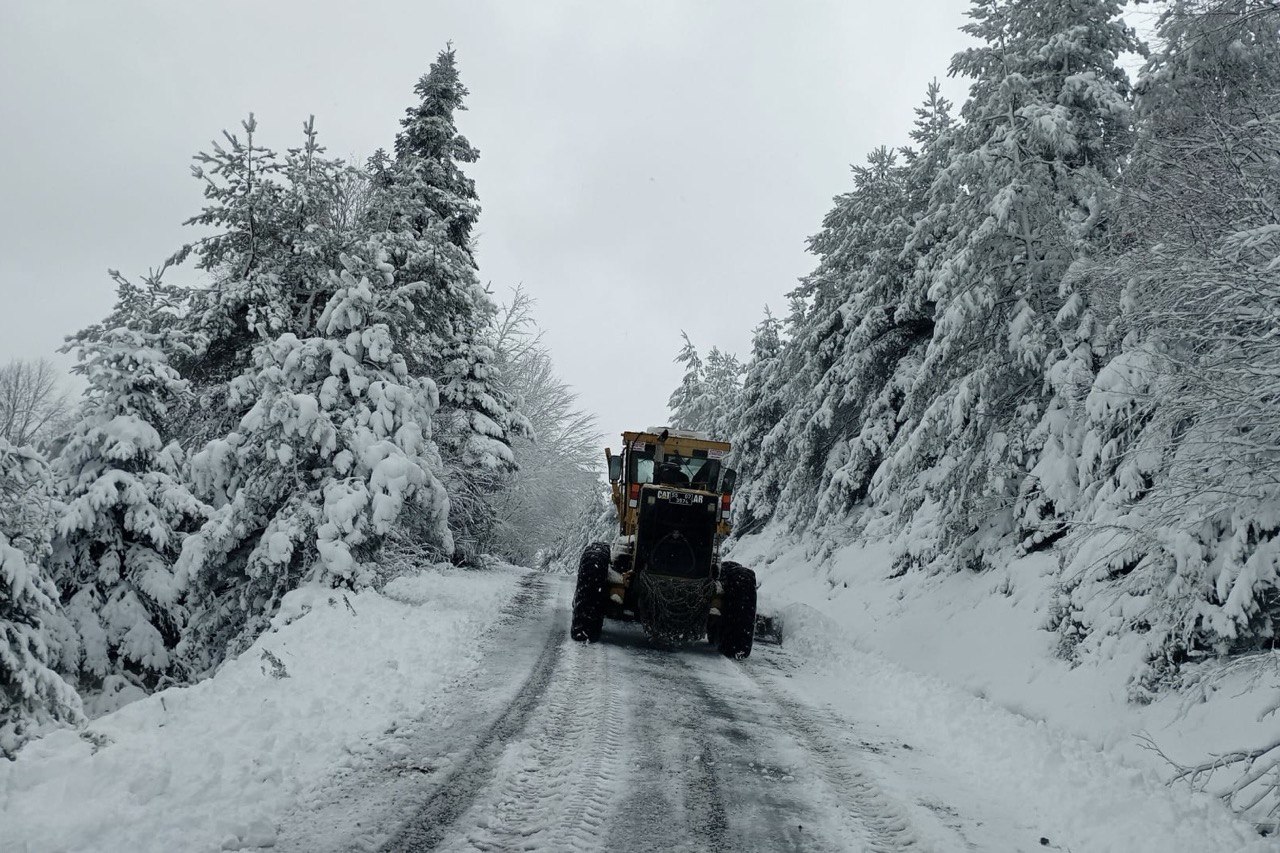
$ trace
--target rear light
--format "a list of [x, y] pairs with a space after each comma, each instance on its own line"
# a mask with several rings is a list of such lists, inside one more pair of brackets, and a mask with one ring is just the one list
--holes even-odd
[[629, 487], [629, 506], [634, 507], [638, 506], [638, 501], [640, 493], [640, 484], [631, 484]]
[[731, 504], [731, 495], [727, 493], [721, 496], [721, 510], [722, 514], [727, 514], [730, 512]]

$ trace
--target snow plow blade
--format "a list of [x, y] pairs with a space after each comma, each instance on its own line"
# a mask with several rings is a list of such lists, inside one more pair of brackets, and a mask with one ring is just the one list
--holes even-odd
[[781, 645], [783, 641], [783, 621], [780, 614], [758, 614], [756, 617], [754, 638], [756, 642], [775, 645]]

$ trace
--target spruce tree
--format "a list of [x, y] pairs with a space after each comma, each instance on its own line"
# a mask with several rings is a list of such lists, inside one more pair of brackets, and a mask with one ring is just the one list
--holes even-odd
[[1058, 625], [1076, 655], [1098, 648], [1114, 635], [1134, 631], [1147, 633], [1152, 666], [1136, 690], [1144, 698], [1190, 655], [1231, 653], [1271, 647], [1280, 625], [1280, 564], [1275, 555], [1280, 411], [1270, 377], [1280, 374], [1274, 315], [1263, 307], [1280, 299], [1280, 209], [1275, 152], [1280, 151], [1280, 8], [1254, 0], [1188, 0], [1170, 5], [1159, 22], [1159, 49], [1146, 64], [1137, 87], [1136, 145], [1122, 177], [1114, 237], [1083, 271], [1082, 282], [1111, 297], [1105, 316], [1116, 340], [1086, 399], [1080, 461], [1082, 534], [1069, 543], [1068, 598]]
[[734, 532], [738, 535], [756, 532], [772, 513], [776, 496], [763, 490], [761, 473], [775, 463], [776, 447], [765, 448], [765, 439], [771, 429], [780, 422], [784, 414], [780, 393], [783, 378], [778, 368], [783, 346], [781, 335], [782, 324], [766, 307], [765, 315], [753, 332], [752, 354], [744, 375], [741, 399], [735, 405], [736, 421], [732, 433], [732, 463], [739, 473], [740, 486], [735, 500], [737, 519]]
[[330, 296], [317, 319], [315, 333], [303, 339], [289, 332], [254, 348], [254, 371], [231, 383], [230, 404], [248, 409], [234, 432], [211, 442], [191, 459], [195, 484], [217, 506], [209, 521], [186, 541], [179, 566], [191, 576], [199, 609], [188, 649], [198, 665], [215, 665], [223, 652], [240, 650], [264, 628], [283, 595], [307, 580], [354, 587], [371, 582], [378, 549], [399, 522], [415, 519], [424, 545], [446, 555], [454, 549], [446, 521], [450, 504], [440, 480], [441, 463], [428, 429], [440, 396], [433, 382], [410, 374], [402, 343], [391, 331], [404, 324], [421, 283], [399, 284], [389, 263], [344, 256], [342, 272], [331, 272]]
[[185, 533], [202, 521], [207, 510], [190, 492], [183, 481], [184, 454], [176, 442], [159, 432], [188, 388], [168, 362], [160, 336], [122, 327], [103, 331], [89, 330], [71, 341], [80, 362], [75, 370], [89, 383], [77, 422], [51, 464], [63, 494], [57, 514], [50, 566], [80, 640], [75, 672], [83, 685], [99, 686], [107, 675], [121, 675], [143, 687], [153, 688], [162, 678], [180, 674], [180, 665], [173, 654], [185, 625], [187, 578], [173, 568]]
[[229, 403], [231, 381], [252, 371], [254, 347], [285, 333], [308, 337], [332, 292], [331, 270], [340, 268], [340, 256], [359, 244], [359, 234], [344, 195], [358, 174], [340, 160], [326, 157], [313, 118], [304, 123], [302, 143], [282, 154], [257, 143], [257, 121], [252, 114], [242, 124], [242, 135], [224, 132], [222, 140], [196, 156], [192, 174], [204, 183], [205, 208], [186, 222], [214, 232], [179, 251], [168, 263], [180, 263], [194, 254], [197, 268], [212, 277], [208, 285], [190, 290], [177, 325], [190, 352], [174, 352], [174, 365], [192, 385], [192, 405], [186, 409], [184, 437], [193, 446], [231, 431], [245, 411]]
[[707, 394], [704, 375], [705, 369], [703, 361], [696, 348], [686, 333], [682, 331], [683, 346], [673, 361], [684, 366], [684, 374], [680, 384], [669, 398], [668, 405], [672, 426], [681, 429], [698, 429], [705, 416], [704, 407]]
[[[1114, 0], [1087, 0], [1065, 3], [984, 0], [973, 5], [966, 31], [984, 43], [954, 57], [952, 71], [975, 78], [950, 161], [935, 180], [928, 211], [917, 227], [936, 235], [941, 261], [931, 269], [926, 295], [935, 305], [936, 328], [906, 407], [913, 429], [886, 478], [884, 489], [910, 491], [926, 483], [921, 508], [938, 521], [927, 529], [913, 529], [914, 548], [924, 539], [935, 542], [923, 560], [942, 555], [948, 565], [981, 568], [987, 549], [1014, 529], [1014, 508], [1022, 483], [1038, 451], [1036, 430], [1046, 410], [1045, 371], [1089, 333], [1079, 300], [1062, 287], [1068, 272], [1105, 225], [1107, 189], [1117, 176], [1129, 122], [1128, 82], [1116, 59], [1138, 46], [1132, 34], [1118, 18], [1120, 4]], [[935, 456], [938, 447], [948, 448], [944, 463]]]
[[55, 670], [58, 663], [58, 650], [51, 647], [50, 636], [56, 633], [58, 594], [42, 565], [48, 554], [48, 522], [51, 485], [45, 462], [30, 448], [17, 448], [0, 438], [0, 756], [11, 759], [18, 748], [42, 726], [52, 723], [77, 723], [83, 719], [80, 698]]
[[685, 375], [681, 384], [669, 399], [672, 426], [704, 433], [717, 440], [728, 440], [732, 434], [741, 388], [743, 367], [736, 357], [713, 346], [704, 360], [686, 334], [682, 333], [684, 345], [674, 361], [685, 365]]
[[[817, 266], [794, 295], [804, 303], [798, 330], [790, 346], [795, 367], [787, 370], [785, 396], [790, 400], [778, 430], [790, 438], [786, 457], [773, 457], [774, 471], [765, 471], [764, 484], [776, 484], [779, 509], [786, 518], [841, 516], [860, 497], [875, 466], [878, 451], [863, 453], [871, 446], [858, 436], [869, 421], [869, 409], [896, 368], [902, 340], [912, 339], [913, 320], [896, 320], [903, 284], [911, 269], [900, 254], [911, 224], [905, 189], [905, 171], [896, 152], [882, 147], [871, 153], [865, 166], [854, 167], [854, 189], [840, 196], [808, 246], [818, 258]], [[891, 428], [877, 443], [885, 446], [894, 434]]]
[[463, 108], [467, 90], [459, 78], [454, 49], [444, 49], [413, 89], [420, 101], [407, 109], [395, 142], [394, 160], [377, 157], [370, 163], [374, 193], [366, 218], [373, 243], [386, 255], [399, 281], [423, 283], [414, 296], [414, 325], [405, 330], [406, 356], [411, 374], [435, 379], [442, 394], [433, 429], [443, 453], [453, 505], [452, 523], [458, 534], [459, 559], [470, 559], [491, 534], [494, 519], [489, 497], [505, 485], [516, 466], [511, 447], [512, 436], [529, 434], [530, 428], [503, 387], [487, 337], [496, 306], [478, 278], [471, 233], [480, 211], [473, 181], [463, 172], [463, 164], [475, 162], [479, 153], [457, 129], [455, 114]]
[[729, 440], [732, 434], [735, 417], [734, 412], [740, 401], [744, 368], [736, 356], [713, 345], [707, 355], [704, 384], [706, 397], [699, 429], [717, 440]]

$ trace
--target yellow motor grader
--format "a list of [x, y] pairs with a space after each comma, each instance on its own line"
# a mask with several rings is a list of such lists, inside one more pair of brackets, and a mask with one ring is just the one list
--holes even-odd
[[639, 432], [623, 432], [623, 450], [617, 455], [605, 449], [613, 498], [620, 530], [613, 543], [594, 542], [585, 549], [579, 565], [572, 614], [571, 637], [577, 641], [598, 641], [604, 618], [640, 622], [652, 639], [668, 646], [708, 638], [728, 658], [745, 658], [751, 653], [756, 625], [756, 580], [752, 570], [720, 558], [721, 541], [732, 531], [730, 513], [736, 473], [722, 464], [732, 445], [694, 432], [658, 427]]

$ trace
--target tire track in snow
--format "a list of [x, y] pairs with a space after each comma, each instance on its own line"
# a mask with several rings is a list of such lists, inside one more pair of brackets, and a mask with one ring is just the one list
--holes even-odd
[[617, 798], [616, 782], [619, 778], [622, 762], [622, 708], [616, 685], [612, 683], [612, 656], [608, 647], [599, 647], [599, 656], [603, 663], [599, 688], [606, 699], [604, 713], [600, 715], [594, 742], [596, 747], [589, 760], [583, 763], [576, 777], [577, 786], [570, 799], [570, 807], [565, 816], [564, 824], [570, 835], [569, 840], [574, 850], [597, 849], [612, 816], [614, 803]]
[[522, 736], [509, 744], [496, 768], [492, 786], [479, 796], [458, 823], [466, 829], [450, 834], [436, 849], [443, 851], [506, 851], [510, 850], [587, 851], [603, 849], [601, 836], [608, 824], [620, 760], [620, 707], [607, 660], [607, 646], [570, 644], [539, 710], [530, 720]]
[[778, 710], [754, 689], [743, 691], [742, 686], [754, 687], [741, 670], [749, 664], [727, 661], [716, 655], [703, 660], [681, 660], [693, 682], [691, 690], [697, 697], [708, 730], [704, 738], [713, 745], [715, 757], [711, 763], [723, 789], [735, 792], [728, 811], [732, 842], [725, 849], [767, 851], [842, 851], [848, 849], [842, 838], [848, 833], [830, 833], [830, 820], [806, 797], [805, 770], [809, 765], [809, 747], [778, 724]]
[[[452, 768], [436, 785], [427, 799], [382, 849], [391, 853], [408, 853], [432, 848], [440, 842], [456, 820], [467, 811], [476, 797], [482, 792], [503, 752], [503, 746], [517, 736], [537, 709], [555, 671], [563, 649], [568, 626], [562, 607], [557, 612], [542, 648], [527, 678], [514, 697], [497, 718], [475, 741], [471, 751], [457, 761]], [[512, 601], [510, 619], [519, 618], [520, 602]], [[531, 588], [526, 602], [537, 599], [537, 591]], [[545, 586], [546, 579], [530, 580], [530, 588], [539, 582]]]
[[868, 851], [875, 853], [898, 853], [902, 851], [921, 851], [925, 849], [902, 810], [880, 789], [871, 775], [858, 766], [850, 748], [834, 740], [831, 734], [848, 728], [849, 723], [831, 714], [808, 707], [765, 678], [761, 672], [743, 668], [747, 679], [756, 689], [760, 697], [772, 707], [775, 719], [791, 733], [813, 759], [813, 768], [829, 788], [851, 822], [849, 828], [864, 836]]
[[[548, 575], [530, 572], [519, 577], [515, 591], [479, 639], [481, 665], [453, 678], [431, 697], [424, 697], [425, 708], [417, 715], [396, 723], [379, 737], [352, 747], [347, 761], [280, 822], [277, 850], [305, 853], [324, 851], [379, 850], [394, 837], [405, 818], [438, 793], [441, 785], [457, 774], [457, 765], [473, 752], [478, 738], [508, 709], [513, 697], [530, 687], [528, 683], [552, 640], [561, 636], [549, 623], [566, 598], [566, 588]], [[466, 707], [457, 699], [466, 696]]]
[[[802, 851], [862, 849], [885, 853], [924, 849], [904, 815], [860, 766], [838, 734], [848, 723], [805, 706], [757, 670], [772, 670], [770, 657], [734, 664], [699, 646], [674, 653], [652, 649], [637, 632], [613, 627], [604, 643], [582, 646], [568, 642], [564, 589], [558, 595], [546, 638], [522, 687], [490, 726], [450, 754], [409, 818], [383, 850], [590, 851]], [[503, 621], [525, 622], [545, 580], [531, 578]], [[522, 636], [530, 640], [538, 635], [524, 627]], [[534, 657], [527, 649], [521, 667]]]
[[659, 850], [695, 853], [749, 850], [731, 840], [729, 832], [729, 806], [717, 767], [719, 751], [706, 724], [706, 710], [699, 704], [695, 681], [681, 661], [681, 653], [654, 649], [637, 633], [622, 629], [606, 640], [618, 663], [619, 680], [625, 707], [633, 711], [627, 718], [627, 740], [632, 746], [633, 760], [624, 783], [626, 795], [618, 810], [606, 843], [595, 849], [648, 851]]

